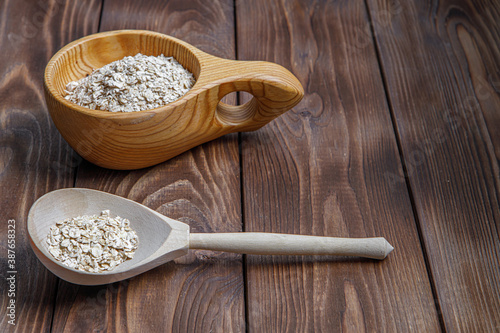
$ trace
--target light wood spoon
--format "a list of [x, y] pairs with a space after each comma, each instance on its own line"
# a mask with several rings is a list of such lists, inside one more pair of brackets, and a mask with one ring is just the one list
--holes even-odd
[[[132, 277], [186, 254], [189, 249], [199, 249], [263, 255], [330, 255], [355, 256], [379, 259], [383, 259], [394, 249], [383, 237], [365, 238], [342, 238], [265, 233], [190, 233], [187, 224], [168, 218], [141, 204], [118, 196], [99, 191], [79, 188], [68, 188], [50, 192], [39, 198], [31, 207], [28, 218], [28, 232], [32, 248], [39, 259], [52, 273], [69, 282], [84, 285], [97, 285], [115, 282]], [[110, 210], [111, 214], [129, 219], [131, 228], [135, 230], [139, 238], [139, 245], [134, 258], [124, 262], [111, 271], [102, 273], [89, 273], [66, 267], [52, 257], [48, 251], [46, 239], [50, 227], [59, 221], [77, 216], [98, 214], [104, 210]]]

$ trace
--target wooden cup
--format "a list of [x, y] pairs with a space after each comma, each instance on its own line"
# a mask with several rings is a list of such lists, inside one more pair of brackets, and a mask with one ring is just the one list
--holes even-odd
[[[167, 160], [193, 147], [232, 132], [256, 130], [296, 105], [302, 99], [304, 92], [300, 83], [286, 68], [273, 63], [258, 61], [238, 61], [222, 59], [205, 53], [185, 42], [156, 32], [137, 30], [120, 30], [91, 35], [70, 43], [55, 54], [46, 67], [44, 79], [44, 89], [48, 109], [56, 126], [64, 138], [82, 157], [95, 164], [106, 168], [127, 170], [151, 166]], [[196, 82], [192, 89], [180, 99], [159, 108], [136, 112], [114, 112], [94, 110], [79, 106], [64, 99], [66, 84], [84, 77], [96, 69], [112, 62], [138, 53], [157, 56], [161, 54], [172, 56], [195, 76]], [[225, 95], [235, 91], [246, 91], [254, 96], [252, 100], [241, 106], [232, 106], [219, 102]]]

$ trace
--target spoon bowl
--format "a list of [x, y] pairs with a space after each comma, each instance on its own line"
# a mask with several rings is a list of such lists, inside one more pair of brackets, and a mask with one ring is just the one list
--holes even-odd
[[[30, 210], [28, 218], [28, 231], [31, 245], [35, 253], [45, 266], [56, 275], [67, 281], [79, 284], [92, 285], [110, 283], [132, 277], [161, 264], [186, 254], [188, 250], [189, 226], [181, 222], [170, 219], [136, 202], [118, 196], [95, 190], [74, 188], [52, 191], [38, 199]], [[138, 235], [139, 245], [133, 258], [120, 264], [112, 271], [101, 273], [93, 273], [85, 272], [64, 266], [49, 253], [46, 238], [49, 230], [56, 222], [79, 216], [99, 214], [102, 210], [109, 210], [113, 216], [119, 216], [131, 220], [131, 226]]]
[[[319, 255], [336, 255], [359, 256], [383, 260], [394, 248], [382, 237], [364, 238], [343, 238], [264, 233], [190, 233], [187, 224], [166, 217], [143, 205], [128, 199], [96, 190], [77, 188], [68, 188], [50, 192], [41, 197], [34, 203], [29, 212], [27, 225], [31, 247], [41, 262], [53, 273], [64, 280], [72, 283], [86, 285], [97, 285], [111, 283], [132, 277], [186, 254], [190, 248], [252, 254]], [[139, 244], [133, 258], [122, 263], [112, 270], [99, 273], [91, 273], [70, 268], [58, 261], [49, 253], [46, 238], [51, 226], [59, 221], [84, 215], [94, 215], [109, 209], [112, 215], [128, 219], [131, 227], [138, 234]]]

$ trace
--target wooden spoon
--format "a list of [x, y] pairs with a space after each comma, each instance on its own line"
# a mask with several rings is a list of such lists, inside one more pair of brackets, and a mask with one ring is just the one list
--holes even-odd
[[[39, 259], [52, 273], [69, 282], [85, 285], [97, 285], [115, 282], [132, 277], [186, 254], [189, 249], [199, 249], [251, 254], [280, 255], [330, 255], [357, 256], [378, 259], [384, 259], [394, 248], [382, 237], [356, 239], [267, 233], [190, 233], [188, 225], [164, 216], [139, 203], [114, 195], [99, 191], [79, 188], [68, 188], [47, 193], [36, 201], [31, 208], [28, 217], [28, 232], [32, 248]], [[124, 262], [111, 271], [100, 273], [89, 273], [66, 267], [54, 259], [48, 251], [46, 239], [50, 227], [59, 221], [82, 215], [94, 215], [108, 209], [113, 214], [130, 220], [130, 225], [139, 236], [139, 246], [133, 259]]]

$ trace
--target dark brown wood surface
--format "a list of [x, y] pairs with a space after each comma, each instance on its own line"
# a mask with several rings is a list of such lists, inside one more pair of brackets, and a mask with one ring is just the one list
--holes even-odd
[[[450, 1], [427, 3], [407, 0], [329, 1], [154, 0], [22, 1], [5, 0], [0, 3], [0, 221], [1, 278], [0, 289], [0, 332], [338, 332], [404, 332], [465, 331], [494, 332], [500, 330], [500, 137], [497, 129], [500, 125], [500, 8], [498, 2]], [[61, 138], [46, 111], [41, 85], [44, 66], [59, 47], [79, 37], [96, 32], [126, 28], [155, 30], [179, 38], [211, 54], [227, 58], [274, 61], [294, 72], [307, 92], [300, 105], [256, 132], [230, 135], [195, 148], [171, 160], [150, 168], [132, 171], [108, 171], [81, 160]], [[98, 189], [136, 200], [170, 217], [188, 223], [195, 232], [265, 231], [353, 237], [385, 236], [396, 249], [383, 261], [328, 257], [244, 256], [200, 250], [129, 280], [105, 286], [85, 287], [63, 282], [46, 270], [36, 259], [28, 243], [25, 225], [29, 208], [35, 199], [53, 189], [76, 186]], [[16, 220], [16, 326], [8, 325], [8, 227], [8, 219]], [[227, 101], [237, 103], [234, 94]]]
[[[51, 121], [45, 105], [42, 86], [44, 68], [50, 58], [59, 48], [73, 40], [96, 31], [99, 23], [100, 1], [51, 1], [36, 3], [32, 1], [5, 0], [0, 3], [0, 195], [0, 249], [1, 253], [0, 314], [0, 331], [39, 332], [50, 331], [58, 279], [44, 268], [30, 248], [26, 228], [26, 220], [30, 206], [38, 197], [54, 189], [73, 186], [75, 169], [79, 159], [64, 141]], [[8, 219], [15, 220], [15, 268], [10, 268], [8, 264]], [[11, 318], [7, 317], [9, 301], [15, 299], [15, 326], [8, 323]], [[15, 275], [15, 297], [9, 297], [11, 289], [5, 278]], [[18, 272], [13, 274], [7, 273], [14, 270]]]
[[498, 93], [486, 77], [498, 78], [500, 60], [498, 15], [494, 21], [488, 17], [499, 12], [498, 2], [487, 5], [464, 1], [446, 1], [427, 6], [420, 2], [400, 2], [398, 7], [383, 1], [369, 1], [371, 18], [384, 11], [395, 12], [388, 25], [375, 24], [374, 29], [392, 110], [394, 115], [417, 217], [421, 230], [446, 330], [492, 332], [500, 329], [500, 254], [499, 165], [493, 148], [500, 142], [491, 139], [490, 134], [496, 137], [500, 123], [497, 121], [500, 108]]
[[406, 186], [403, 182], [391, 188], [384, 179], [384, 171], [402, 169], [373, 43], [358, 49], [350, 42], [357, 31], [364, 28], [368, 19], [363, 3], [353, 1], [333, 3], [290, 1], [285, 4], [263, 0], [258, 3], [238, 1], [238, 54], [241, 59], [262, 59], [280, 63], [294, 72], [306, 89], [306, 96], [299, 106], [257, 132], [243, 135], [242, 161], [244, 190], [245, 231], [263, 231], [351, 237], [385, 236], [396, 249], [386, 261], [354, 260], [316, 261], [304, 258], [249, 256], [247, 260], [248, 320], [250, 330], [256, 332], [320, 332], [345, 330], [350, 331], [375, 328], [380, 331], [403, 331], [410, 327], [417, 327], [426, 332], [439, 330], [439, 321], [418, 238], [418, 234]]

